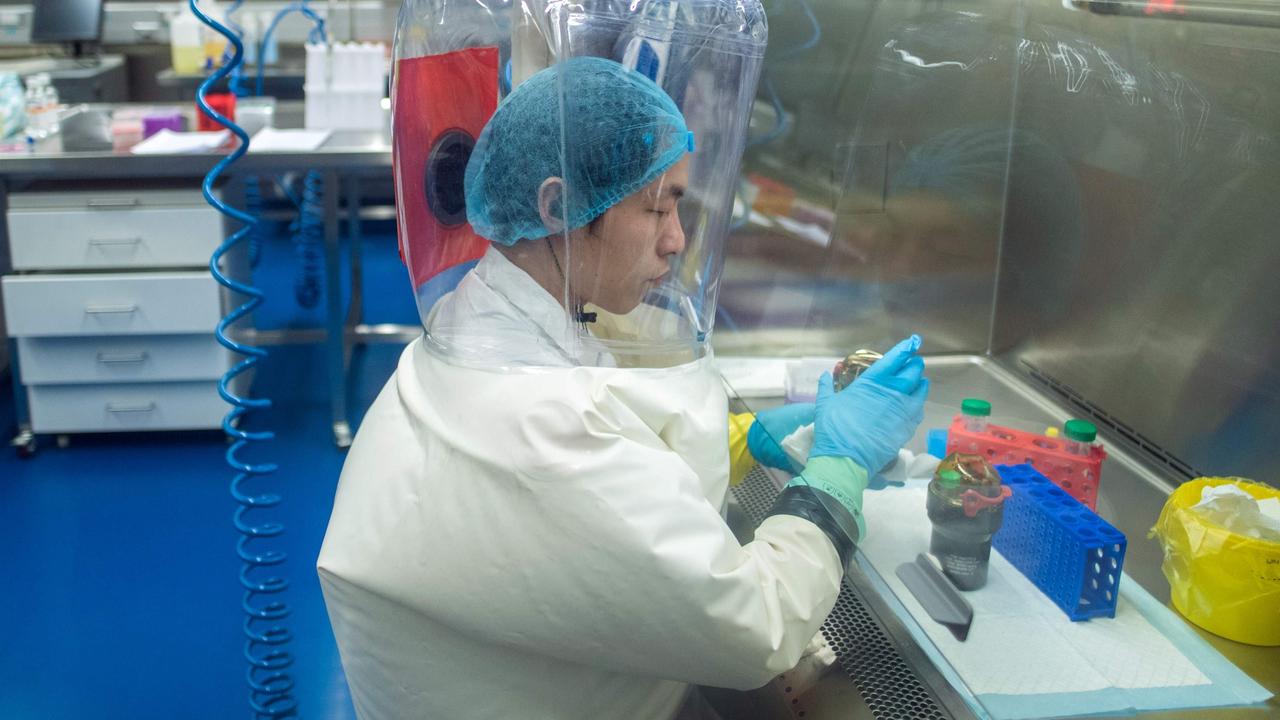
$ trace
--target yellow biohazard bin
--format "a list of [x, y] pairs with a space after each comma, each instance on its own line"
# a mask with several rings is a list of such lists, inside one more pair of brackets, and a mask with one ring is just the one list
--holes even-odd
[[1280, 543], [1240, 535], [1204, 519], [1190, 508], [1199, 503], [1204, 487], [1233, 483], [1259, 500], [1280, 496], [1280, 490], [1237, 478], [1200, 478], [1181, 485], [1168, 499], [1153, 531], [1163, 544], [1164, 556], [1162, 569], [1171, 586], [1173, 605], [1190, 621], [1213, 633], [1238, 642], [1264, 646], [1280, 646]]

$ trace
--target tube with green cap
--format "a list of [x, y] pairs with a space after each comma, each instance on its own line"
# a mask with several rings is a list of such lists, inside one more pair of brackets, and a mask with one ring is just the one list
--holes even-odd
[[1081, 419], [1073, 419], [1066, 422], [1064, 426], [1064, 434], [1066, 438], [1065, 449], [1074, 455], [1089, 456], [1097, 436], [1097, 429], [1093, 424]]
[[984, 399], [974, 398], [967, 398], [962, 401], [961, 411], [966, 431], [977, 433], [986, 433], [988, 424], [988, 419], [992, 411], [992, 404]]

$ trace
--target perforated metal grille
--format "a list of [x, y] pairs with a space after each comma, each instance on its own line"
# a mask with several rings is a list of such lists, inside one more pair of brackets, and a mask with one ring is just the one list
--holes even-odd
[[[948, 714], [897, 650], [884, 629], [876, 620], [846, 579], [834, 608], [823, 627], [824, 634], [832, 646], [842, 667], [854, 684], [875, 718], [889, 720], [949, 720], [952, 716]], [[760, 468], [756, 468], [731, 492], [750, 518], [753, 528], [763, 520], [778, 494], [770, 478]]]

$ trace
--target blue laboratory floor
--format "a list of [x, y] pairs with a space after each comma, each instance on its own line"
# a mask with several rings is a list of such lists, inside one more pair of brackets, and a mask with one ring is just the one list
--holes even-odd
[[[73, 436], [70, 448], [57, 448], [46, 437], [36, 457], [22, 461], [6, 447], [0, 454], [0, 612], [6, 630], [0, 645], [0, 718], [248, 718], [237, 560], [224, 443], [219, 432]], [[301, 717], [341, 719], [355, 717], [314, 569], [344, 454], [332, 445], [324, 367], [319, 346], [297, 345], [274, 348], [255, 381], [255, 389], [269, 389], [276, 406], [253, 421], [278, 433], [259, 456], [280, 463], [280, 470], [264, 484], [285, 497], [275, 516], [288, 527], [278, 546], [290, 554], [284, 570], [290, 580], [293, 673]], [[366, 319], [378, 322], [417, 322], [405, 272], [396, 255], [393, 236], [385, 232], [366, 239]], [[257, 324], [264, 327], [305, 327], [319, 325], [320, 311], [298, 308], [292, 290], [296, 265], [288, 239], [278, 237], [266, 244], [256, 281], [270, 292]], [[362, 414], [393, 369], [400, 346], [368, 347], [354, 356], [352, 410]], [[13, 430], [8, 380], [0, 394], [0, 432]]]

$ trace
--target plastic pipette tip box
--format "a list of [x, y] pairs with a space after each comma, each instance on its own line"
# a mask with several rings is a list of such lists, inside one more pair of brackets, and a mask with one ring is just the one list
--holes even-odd
[[1091, 509], [1095, 510], [1102, 464], [1106, 457], [1105, 449], [1096, 444], [1092, 445], [1087, 456], [1075, 455], [1066, 451], [1066, 440], [995, 425], [988, 425], [986, 431], [979, 433], [970, 431], [966, 428], [963, 415], [956, 415], [947, 433], [946, 453], [959, 452], [978, 454], [993, 464], [1002, 463], [1013, 464], [1030, 463], [1059, 487]]
[[1058, 487], [1029, 464], [995, 466], [1004, 483], [1013, 491], [1005, 503], [1003, 525], [993, 538], [994, 548], [1030, 580], [1073, 621], [1102, 617], [1114, 617], [1127, 542], [1124, 534]]

